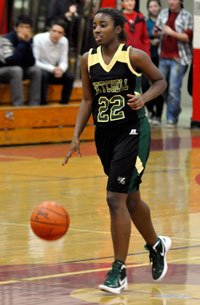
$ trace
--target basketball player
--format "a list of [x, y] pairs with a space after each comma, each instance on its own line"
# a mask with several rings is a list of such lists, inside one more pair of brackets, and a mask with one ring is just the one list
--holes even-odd
[[[166, 83], [157, 67], [152, 63], [150, 57], [140, 50], [124, 44], [125, 37], [124, 28], [125, 19], [117, 9], [102, 8], [97, 11], [93, 21], [93, 31], [94, 37], [99, 47], [91, 50], [83, 55], [81, 65], [83, 88], [83, 96], [77, 118], [72, 141], [63, 161], [63, 165], [67, 163], [69, 159], [75, 151], [80, 155], [80, 136], [92, 112], [96, 127], [95, 140], [97, 151], [108, 179], [107, 186], [107, 202], [110, 212], [111, 230], [114, 252], [114, 260], [111, 271], [107, 274], [105, 281], [99, 288], [104, 291], [119, 294], [122, 290], [127, 288], [126, 268], [125, 263], [128, 252], [131, 229], [131, 220], [146, 242], [146, 248], [149, 252], [150, 260], [152, 264], [152, 275], [154, 280], [159, 280], [164, 277], [167, 271], [166, 255], [171, 245], [171, 238], [157, 235], [152, 224], [149, 208], [141, 198], [139, 188], [148, 157], [150, 144], [150, 128], [145, 114], [144, 105], [162, 93], [166, 87]], [[140, 89], [141, 73], [145, 74], [151, 80], [151, 87], [142, 95]]]

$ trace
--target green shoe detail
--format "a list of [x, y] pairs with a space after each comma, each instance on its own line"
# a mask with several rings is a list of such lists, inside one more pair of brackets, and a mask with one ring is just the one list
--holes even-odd
[[118, 294], [123, 290], [127, 288], [126, 265], [125, 267], [124, 263], [118, 260], [117, 260], [112, 264], [112, 268], [107, 274], [107, 276], [105, 281], [102, 285], [98, 285], [101, 290], [109, 292]]
[[145, 244], [145, 249], [149, 251], [149, 255], [150, 261], [152, 264], [152, 276], [155, 281], [159, 281], [160, 280], [166, 275], [168, 267], [167, 265], [166, 256], [171, 246], [171, 239], [168, 237], [163, 236], [159, 236], [154, 246], [146, 245]]

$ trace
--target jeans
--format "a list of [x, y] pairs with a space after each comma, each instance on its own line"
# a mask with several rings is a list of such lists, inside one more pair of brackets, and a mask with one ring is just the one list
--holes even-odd
[[28, 67], [23, 69], [22, 67], [18, 66], [7, 66], [3, 67], [0, 67], [0, 82], [5, 83], [10, 83], [12, 99], [12, 104], [15, 106], [20, 106], [24, 104], [23, 82], [23, 79], [30, 79], [29, 96], [29, 105], [39, 105], [40, 103], [40, 99], [41, 77], [41, 72], [39, 68], [35, 66]]
[[166, 59], [160, 58], [159, 65], [159, 69], [166, 79], [168, 84], [168, 87], [166, 91], [166, 96], [165, 96], [167, 104], [167, 111], [166, 115], [167, 121], [168, 122], [175, 124], [178, 122], [179, 115], [181, 111], [181, 89], [183, 78], [187, 70], [188, 66], [180, 64], [179, 62], [173, 59]]

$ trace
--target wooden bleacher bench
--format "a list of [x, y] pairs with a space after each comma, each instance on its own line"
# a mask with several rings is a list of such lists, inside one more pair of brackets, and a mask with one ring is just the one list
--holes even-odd
[[[36, 144], [37, 143], [55, 143], [69, 141], [71, 140], [79, 105], [82, 95], [82, 89], [80, 85], [74, 86], [70, 101], [67, 105], [63, 105], [59, 104], [61, 90], [61, 86], [57, 85], [50, 85], [48, 95], [48, 105], [31, 107], [27, 105], [19, 107], [12, 106], [9, 85], [0, 84], [0, 145]], [[91, 117], [81, 137], [82, 140], [93, 140], [94, 136], [94, 128], [92, 119]], [[24, 92], [26, 101], [28, 97], [28, 82], [24, 80]]]
[[[12, 107], [11, 98], [10, 85], [8, 84], [4, 84], [0, 83], [0, 106], [4, 106], [11, 105]], [[60, 85], [49, 85], [48, 92], [48, 101], [50, 104], [53, 103], [58, 103], [60, 99], [62, 86]], [[70, 100], [70, 102], [78, 102], [81, 100], [82, 94], [81, 82], [80, 81], [76, 81], [72, 93]], [[23, 82], [24, 92], [24, 96], [26, 102], [28, 100], [29, 88], [29, 80], [24, 80]]]

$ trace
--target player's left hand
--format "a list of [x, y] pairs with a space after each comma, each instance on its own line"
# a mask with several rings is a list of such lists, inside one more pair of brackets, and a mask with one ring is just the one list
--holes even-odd
[[143, 108], [145, 103], [144, 103], [142, 95], [137, 95], [127, 94], [128, 99], [128, 103], [127, 103], [133, 111], [134, 110], [138, 110], [142, 108]]

